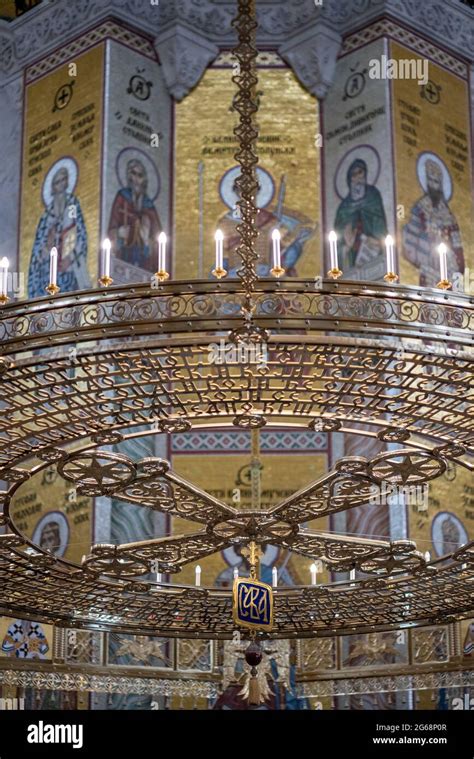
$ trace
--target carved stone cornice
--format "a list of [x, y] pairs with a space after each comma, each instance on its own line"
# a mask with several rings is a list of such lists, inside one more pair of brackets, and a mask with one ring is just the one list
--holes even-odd
[[[10, 22], [0, 21], [0, 80], [7, 78], [57, 47], [59, 43], [65, 43], [96, 23], [112, 16], [154, 38], [159, 37], [173, 26], [186, 29], [211, 45], [227, 49], [235, 44], [235, 35], [230, 23], [235, 13], [235, 0], [176, 0], [155, 5], [141, 0], [66, 0], [44, 0], [38, 7]], [[470, 61], [474, 61], [474, 11], [456, 0], [425, 0], [421, 3], [416, 0], [324, 0], [323, 6], [316, 6], [313, 0], [257, 0], [259, 21], [258, 46], [275, 49], [301, 34], [317, 35], [320, 23], [339, 34], [345, 35], [384, 15], [388, 15]], [[206, 44], [197, 46], [198, 59], [202, 57]], [[305, 65], [314, 71], [314, 62]], [[174, 41], [175, 48], [181, 44]]]
[[279, 53], [289, 64], [304, 87], [311, 93], [321, 99], [325, 97], [332, 83], [335, 72], [337, 58], [341, 45], [342, 37], [323, 23], [311, 26], [311, 27], [279, 47]]
[[165, 81], [169, 91], [176, 100], [180, 101], [194, 88], [201, 78], [207, 67], [218, 55], [219, 49], [215, 44], [209, 41], [201, 34], [197, 34], [181, 24], [177, 23], [158, 35], [155, 41], [155, 48], [160, 60]]

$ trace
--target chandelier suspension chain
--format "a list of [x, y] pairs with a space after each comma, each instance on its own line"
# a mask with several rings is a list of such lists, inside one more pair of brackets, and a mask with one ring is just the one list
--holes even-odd
[[238, 14], [232, 23], [238, 34], [238, 45], [233, 51], [238, 63], [238, 68], [232, 79], [237, 85], [238, 90], [233, 103], [235, 109], [239, 114], [239, 123], [233, 131], [240, 145], [234, 156], [241, 167], [240, 175], [236, 181], [237, 193], [239, 197], [240, 222], [237, 227], [240, 242], [237, 252], [242, 260], [242, 266], [238, 271], [246, 296], [246, 307], [251, 310], [251, 297], [257, 280], [256, 265], [258, 255], [255, 249], [255, 242], [258, 236], [256, 196], [258, 189], [256, 170], [258, 159], [256, 152], [256, 143], [258, 136], [258, 129], [254, 118], [258, 108], [256, 92], [258, 80], [256, 73], [257, 50], [256, 45], [256, 32], [257, 26], [255, 0], [238, 0]]

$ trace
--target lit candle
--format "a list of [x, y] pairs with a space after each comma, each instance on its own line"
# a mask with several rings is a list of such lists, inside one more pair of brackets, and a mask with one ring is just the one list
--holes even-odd
[[50, 253], [50, 274], [49, 279], [51, 285], [57, 285], [57, 279], [58, 257], [58, 252], [56, 247], [52, 247]]
[[438, 250], [440, 258], [440, 281], [437, 286], [438, 288], [443, 289], [448, 289], [451, 287], [451, 283], [448, 279], [447, 260], [447, 247], [445, 243], [441, 243], [438, 247]]
[[5, 304], [8, 300], [8, 276], [9, 262], [8, 258], [4, 257], [0, 261], [0, 304]]
[[218, 229], [215, 234], [216, 250], [216, 268], [223, 268], [223, 244], [224, 236], [222, 231]]
[[200, 586], [201, 584], [201, 568], [198, 564], [195, 569], [195, 584], [196, 586]]
[[424, 556], [426, 563], [429, 563], [431, 560], [431, 555], [429, 551], [426, 551]]
[[158, 272], [155, 274], [159, 281], [163, 281], [168, 279], [169, 275], [166, 270], [166, 253], [167, 237], [165, 232], [161, 232], [158, 237]]
[[272, 585], [273, 587], [277, 587], [278, 583], [278, 571], [276, 566], [275, 565], [272, 569]]
[[283, 275], [285, 271], [281, 264], [281, 234], [278, 229], [274, 229], [272, 233], [273, 249], [273, 267], [270, 272], [276, 277], [279, 277]]
[[113, 280], [110, 275], [111, 255], [111, 242], [107, 237], [103, 242], [102, 246], [101, 263], [101, 275], [99, 281], [102, 285], [107, 286], [111, 284]]
[[356, 573], [355, 569], [352, 569], [350, 572], [350, 580], [353, 581], [356, 579]]
[[156, 581], [157, 583], [161, 583], [162, 581], [162, 574], [159, 572], [157, 572], [156, 575]]
[[233, 574], [234, 580], [239, 578], [239, 572], [238, 567], [235, 567], [233, 571]]
[[58, 292], [60, 288], [57, 285], [58, 254], [57, 247], [52, 247], [50, 251], [49, 283], [45, 290], [52, 295]]
[[337, 236], [336, 231], [331, 231], [328, 236], [330, 248], [330, 269], [328, 275], [335, 279], [341, 276], [342, 272], [339, 268], [338, 263]]
[[386, 265], [387, 271], [384, 277], [385, 280], [389, 282], [394, 282], [398, 280], [398, 277], [395, 273], [394, 245], [394, 241], [392, 235], [387, 235], [385, 239], [386, 255]]
[[317, 582], [317, 567], [315, 563], [314, 563], [310, 565], [311, 580], [311, 584], [316, 586]]
[[159, 247], [158, 260], [158, 266], [159, 270], [166, 271], [166, 251], [167, 237], [165, 233], [161, 232], [158, 238]]
[[215, 249], [216, 263], [215, 268], [212, 273], [216, 278], [220, 279], [226, 276], [227, 273], [223, 265], [223, 246], [224, 236], [222, 231], [219, 228], [215, 233]]

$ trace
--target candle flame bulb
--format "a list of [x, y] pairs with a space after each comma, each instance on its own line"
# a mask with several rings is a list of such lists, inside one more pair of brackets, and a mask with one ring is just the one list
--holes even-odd
[[158, 237], [158, 270], [155, 275], [156, 278], [161, 282], [162, 282], [169, 278], [169, 274], [166, 269], [166, 252], [167, 238], [166, 234], [163, 230]]
[[332, 229], [329, 233], [328, 238], [330, 246], [330, 269], [328, 275], [333, 279], [337, 279], [342, 275], [342, 271], [339, 269], [338, 262], [337, 239], [337, 233]]
[[8, 277], [9, 261], [7, 257], [3, 257], [0, 261], [0, 306], [8, 302]]
[[438, 245], [438, 252], [440, 256], [440, 280], [436, 287], [444, 290], [448, 290], [452, 287], [452, 283], [448, 280], [447, 259], [447, 245], [443, 242]]
[[387, 270], [384, 276], [384, 280], [391, 284], [397, 281], [398, 277], [395, 271], [394, 246], [394, 240], [392, 236], [388, 234], [385, 239], [386, 253], [386, 266]]
[[273, 266], [271, 270], [272, 275], [278, 278], [284, 274], [285, 270], [281, 264], [281, 232], [277, 229], [272, 230], [273, 252]]
[[56, 247], [52, 247], [50, 251], [50, 264], [49, 285], [44, 289], [51, 295], [58, 293], [60, 289], [57, 285], [58, 254], [58, 251]]
[[99, 279], [99, 283], [105, 287], [108, 287], [113, 281], [110, 275], [111, 249], [112, 245], [109, 238], [105, 238], [102, 245], [101, 266], [101, 275]]
[[223, 247], [224, 235], [221, 229], [217, 229], [215, 233], [215, 262], [216, 260], [215, 268], [212, 273], [216, 278], [220, 279], [226, 276], [228, 272], [224, 269], [223, 260]]

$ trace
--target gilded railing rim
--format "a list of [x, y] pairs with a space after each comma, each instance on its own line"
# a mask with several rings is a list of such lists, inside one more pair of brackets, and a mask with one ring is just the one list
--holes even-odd
[[[200, 280], [192, 282], [171, 281], [154, 288], [147, 283], [59, 294], [55, 296], [15, 302], [0, 308], [0, 327], [3, 323], [7, 337], [0, 341], [0, 351], [3, 355], [50, 345], [114, 339], [141, 334], [163, 336], [171, 334], [186, 336], [193, 332], [214, 335], [231, 328], [243, 318], [238, 308], [245, 305], [246, 294], [239, 281], [218, 282]], [[375, 335], [410, 336], [416, 339], [430, 338], [444, 342], [472, 343], [471, 323], [474, 319], [474, 300], [470, 295], [409, 286], [392, 287], [386, 284], [324, 281], [322, 287], [315, 288], [315, 280], [291, 279], [280, 282], [266, 279], [258, 281], [255, 293], [256, 305], [263, 298], [307, 297], [313, 299], [330, 298], [334, 304], [341, 303], [341, 310], [324, 312], [264, 310], [256, 313], [254, 322], [272, 330], [275, 334], [304, 329], [306, 334], [351, 332]], [[151, 317], [130, 315], [110, 317], [104, 312], [96, 322], [54, 324], [54, 319], [60, 315], [74, 314], [74, 308], [85, 309], [119, 304], [144, 305], [160, 299], [182, 299], [183, 305], [194, 301], [199, 304], [200, 297], [216, 298], [217, 306], [221, 297], [224, 308], [226, 295], [233, 299], [232, 310], [172, 313], [162, 312]], [[395, 312], [385, 319], [383, 311], [379, 314], [350, 313], [345, 305], [353, 299], [391, 305]], [[53, 320], [42, 329], [28, 329], [29, 323], [42, 318]], [[429, 320], [430, 309], [438, 309], [442, 320]], [[404, 310], [412, 304], [418, 312], [411, 317]], [[461, 313], [464, 324], [456, 325], [454, 316]], [[426, 320], [419, 319], [422, 309], [426, 309]], [[14, 322], [27, 320], [20, 330]], [[395, 308], [401, 309], [402, 319], [396, 313]], [[299, 343], [296, 333], [294, 342]]]

